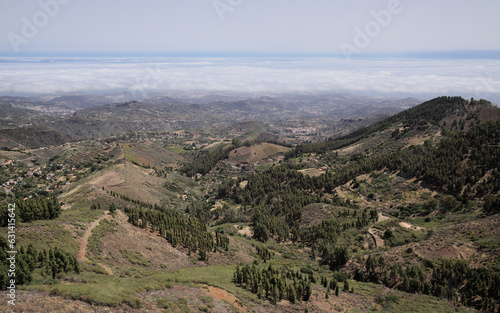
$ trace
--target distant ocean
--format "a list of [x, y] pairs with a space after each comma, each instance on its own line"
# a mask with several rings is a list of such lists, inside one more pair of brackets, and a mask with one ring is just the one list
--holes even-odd
[[473, 97], [492, 100], [496, 104], [500, 104], [500, 59], [389, 58], [355, 59], [348, 61], [342, 58], [235, 57], [143, 57], [118, 58], [114, 57], [66, 57], [55, 58], [45, 57], [0, 57], [0, 95], [33, 95], [129, 92], [138, 95], [150, 92], [161, 93], [176, 90], [198, 90], [220, 92], [253, 92], [263, 94], [269, 93], [306, 92], [344, 92], [374, 96], [414, 97], [424, 99], [442, 95], [455, 95], [467, 98]]

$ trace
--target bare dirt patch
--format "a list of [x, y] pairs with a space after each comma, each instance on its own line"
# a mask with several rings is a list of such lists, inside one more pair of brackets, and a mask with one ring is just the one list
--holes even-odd
[[[35, 312], [39, 313], [66, 312], [132, 312], [131, 308], [125, 306], [115, 307], [108, 307], [90, 304], [82, 301], [69, 299], [57, 296], [49, 296], [49, 292], [31, 292], [21, 291], [16, 293], [16, 304], [13, 312]], [[0, 307], [7, 308], [7, 303], [3, 303], [0, 300]]]
[[[144, 292], [139, 295], [142, 303], [140, 310], [133, 312], [182, 312], [188, 312], [187, 307], [189, 308], [189, 312], [202, 312], [233, 313], [233, 309], [229, 303], [218, 299], [212, 295], [207, 295], [207, 287], [205, 284], [202, 288], [191, 286], [179, 285], [175, 285], [165, 290]], [[183, 302], [188, 306], [176, 311], [160, 309], [158, 303], [158, 299], [168, 299], [182, 306]], [[205, 309], [199, 309], [203, 307]]]
[[243, 189], [248, 185], [248, 181], [246, 180], [241, 182], [240, 182], [239, 186], [242, 190]]
[[114, 170], [109, 171], [105, 172], [102, 176], [99, 176], [89, 182], [89, 183], [94, 184], [100, 186], [109, 188], [117, 186], [125, 182], [125, 178], [121, 177], [120, 173], [116, 171], [117, 170], [120, 170], [124, 168], [124, 164], [119, 164], [118, 166], [117, 164], [116, 170]]
[[215, 142], [214, 142], [210, 144], [205, 147], [204, 148], [204, 149], [209, 150], [223, 143], [222, 141], [217, 141]]
[[305, 175], [313, 177], [318, 176], [324, 173], [324, 171], [320, 169], [314, 168], [306, 168], [308, 169], [303, 169], [298, 171]]
[[353, 153], [357, 151], [357, 149], [361, 147], [361, 143], [358, 143], [358, 144], [351, 146], [338, 150], [338, 154], [342, 156], [344, 155], [348, 155]]
[[407, 140], [407, 143], [404, 148], [409, 148], [407, 147], [414, 146], [422, 145], [426, 142], [424, 141], [437, 137], [435, 136], [440, 136], [440, 133], [436, 135], [429, 135], [425, 136], [423, 135], [419, 135], [412, 137]]
[[[250, 263], [255, 260], [249, 253], [251, 252], [255, 253], [255, 248], [248, 243], [243, 240], [239, 240], [238, 236], [229, 236], [229, 251], [220, 251], [215, 253], [210, 251], [209, 262], [210, 265], [220, 265], [237, 264], [241, 263], [246, 264]], [[202, 262], [198, 262], [199, 265]]]
[[406, 222], [402, 222], [402, 221], [398, 223], [401, 227], [412, 230], [420, 231], [424, 231], [425, 229], [425, 228], [418, 226], [413, 225]]
[[289, 148], [277, 145], [266, 143], [255, 145], [248, 147], [247, 146], [241, 147], [230, 152], [228, 162], [235, 164], [239, 164], [243, 163], [250, 164], [261, 162], [265, 159], [272, 155], [285, 152], [289, 150]]
[[311, 204], [304, 207], [300, 224], [301, 227], [315, 225], [320, 223], [332, 215], [332, 212], [334, 208], [333, 206], [325, 204]]
[[146, 142], [122, 144], [121, 148], [124, 154], [124, 158], [131, 161], [144, 165], [148, 165], [152, 167], [163, 164], [173, 164], [179, 161], [185, 160], [178, 154], [173, 153], [167, 149], [164, 148], [160, 143], [151, 141], [146, 141]]
[[105, 258], [115, 264], [119, 264], [130, 265], [130, 261], [124, 258], [120, 250], [126, 250], [151, 261], [149, 267], [157, 269], [161, 268], [171, 270], [186, 267], [195, 266], [186, 254], [176, 249], [164, 238], [155, 233], [134, 226], [127, 222], [128, 217], [122, 211], [117, 211], [117, 219], [118, 225], [115, 226], [116, 231], [112, 233], [108, 233], [101, 239], [103, 251], [101, 257]]
[[61, 206], [62, 211], [63, 210], [66, 210], [72, 207], [71, 206], [70, 204], [65, 204]]
[[244, 313], [248, 313], [248, 311], [239, 304], [239, 300], [237, 297], [230, 293], [225, 290], [215, 287], [211, 286], [207, 286], [207, 289], [206, 293], [211, 296], [217, 299], [222, 301], [226, 301], [231, 304], [240, 312]]
[[430, 243], [424, 244], [415, 249], [415, 253], [422, 258], [431, 259], [438, 257], [450, 258], [461, 259], [470, 259], [473, 255], [477, 253], [475, 249], [472, 244], [463, 242], [457, 242], [453, 243], [449, 242], [445, 242], [443, 243]]
[[100, 267], [102, 267], [108, 275], [114, 275], [114, 271], [109, 267], [106, 265], [102, 263], [98, 263]]
[[322, 291], [317, 292], [313, 292], [310, 303], [310, 311], [315, 312], [369, 312], [368, 307], [378, 307], [373, 301], [368, 299], [364, 296], [359, 294], [353, 293], [340, 292], [340, 296], [336, 297], [333, 292], [327, 300], [324, 296], [325, 292], [321, 287]]
[[[125, 304], [121, 304], [115, 307], [111, 307], [87, 303], [79, 300], [75, 300], [57, 296], [50, 296], [48, 292], [42, 292], [22, 291], [16, 292], [16, 305], [13, 312], [32, 312], [41, 313], [64, 312], [82, 312], [80, 313], [93, 312], [128, 313], [160, 313], [165, 311], [158, 303], [158, 299], [169, 299], [176, 303], [186, 303], [190, 310], [194, 312], [201, 307], [206, 307], [205, 298], [211, 297], [213, 301], [208, 312], [227, 313], [233, 313], [232, 308], [229, 301], [220, 300], [212, 295], [207, 295], [206, 290], [195, 287], [184, 286], [180, 285], [175, 285], [171, 288], [164, 290], [143, 292], [137, 295], [141, 301], [141, 306], [138, 308], [132, 308]], [[6, 298], [2, 297], [6, 299], [0, 299], [0, 308], [5, 308], [8, 306]], [[238, 309], [238, 302], [233, 306]], [[243, 309], [241, 312], [248, 312]]]
[[482, 122], [500, 119], [500, 108], [494, 107], [486, 107], [482, 109], [480, 113], [480, 119]]
[[233, 225], [237, 230], [239, 234], [249, 236], [247, 237], [252, 237], [253, 235], [253, 233], [250, 226], [245, 226], [241, 229], [238, 229], [239, 225]]
[[89, 180], [88, 184], [92, 184], [122, 194], [129, 196], [130, 198], [140, 200], [149, 203], [154, 203], [159, 204], [162, 199], [166, 198], [165, 189], [164, 187], [165, 179], [149, 175], [150, 170], [141, 168], [128, 162], [124, 162], [113, 167], [109, 170]]
[[383, 222], [390, 219], [391, 217], [386, 216], [384, 215], [380, 212], [378, 212], [378, 222]]

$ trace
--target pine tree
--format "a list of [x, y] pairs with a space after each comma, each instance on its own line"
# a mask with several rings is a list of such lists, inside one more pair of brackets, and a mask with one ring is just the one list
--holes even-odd
[[349, 292], [349, 284], [347, 279], [344, 283], [344, 286], [343, 291], [348, 292]]
[[288, 297], [287, 298], [290, 302], [290, 303], [294, 304], [295, 303], [297, 298], [295, 289], [293, 285], [290, 285], [288, 288], [287, 293]]
[[335, 290], [337, 286], [337, 281], [333, 278], [330, 282], [329, 287], [330, 289]]
[[305, 287], [303, 298], [304, 301], [309, 301], [312, 294], [312, 290], [311, 285], [310, 283], [307, 283]]

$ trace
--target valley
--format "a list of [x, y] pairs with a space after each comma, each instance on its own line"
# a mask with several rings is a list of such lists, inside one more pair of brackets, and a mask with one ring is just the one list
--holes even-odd
[[[415, 99], [377, 99], [331, 94], [299, 96], [287, 95], [238, 98], [178, 98], [160, 97], [138, 102], [111, 102], [109, 98], [62, 97], [49, 100], [29, 99], [30, 106], [21, 106], [25, 98], [1, 97], [0, 108], [7, 113], [1, 121], [0, 137], [1, 221], [8, 220], [8, 204], [16, 204], [17, 293], [14, 312], [66, 311], [83, 312], [498, 312], [500, 308], [500, 109], [487, 101], [444, 96], [423, 102]], [[5, 291], [8, 281], [8, 222], [2, 222], [0, 242], [0, 284]], [[7, 307], [8, 296], [0, 298], [0, 308]]]

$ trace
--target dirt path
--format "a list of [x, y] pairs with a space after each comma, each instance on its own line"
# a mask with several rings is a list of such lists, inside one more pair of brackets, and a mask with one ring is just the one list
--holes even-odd
[[106, 265], [101, 263], [98, 263], [99, 265], [100, 266], [105, 270], [108, 275], [114, 275], [114, 273], [112, 269]]
[[375, 243], [375, 246], [376, 248], [385, 246], [384, 240], [377, 234], [378, 229], [377, 231], [375, 228], [370, 228], [368, 231], [371, 236], [373, 239]]
[[66, 210], [72, 207], [71, 206], [70, 204], [65, 204], [61, 206], [62, 211], [63, 210]]
[[[385, 242], [384, 241], [381, 237], [383, 232], [378, 229], [374, 228], [370, 228], [368, 231], [369, 237], [373, 240], [375, 247], [376, 248], [385, 246]], [[390, 219], [390, 217], [386, 216], [379, 212], [378, 215], [378, 221], [376, 222], [382, 222]], [[366, 242], [365, 245], [366, 249], [368, 246], [368, 242]]]
[[227, 301], [229, 303], [233, 305], [240, 312], [244, 313], [248, 313], [249, 312], [238, 303], [238, 298], [225, 290], [211, 286], [207, 286], [208, 290], [206, 293], [211, 296], [219, 300]]
[[80, 241], [80, 245], [78, 254], [77, 255], [77, 259], [82, 262], [88, 260], [86, 256], [86, 252], [87, 248], [88, 240], [92, 233], [92, 231], [95, 227], [99, 225], [100, 221], [105, 218], [110, 218], [109, 214], [108, 216], [109, 211], [106, 211], [104, 214], [90, 224], [90, 226], [88, 227]]

